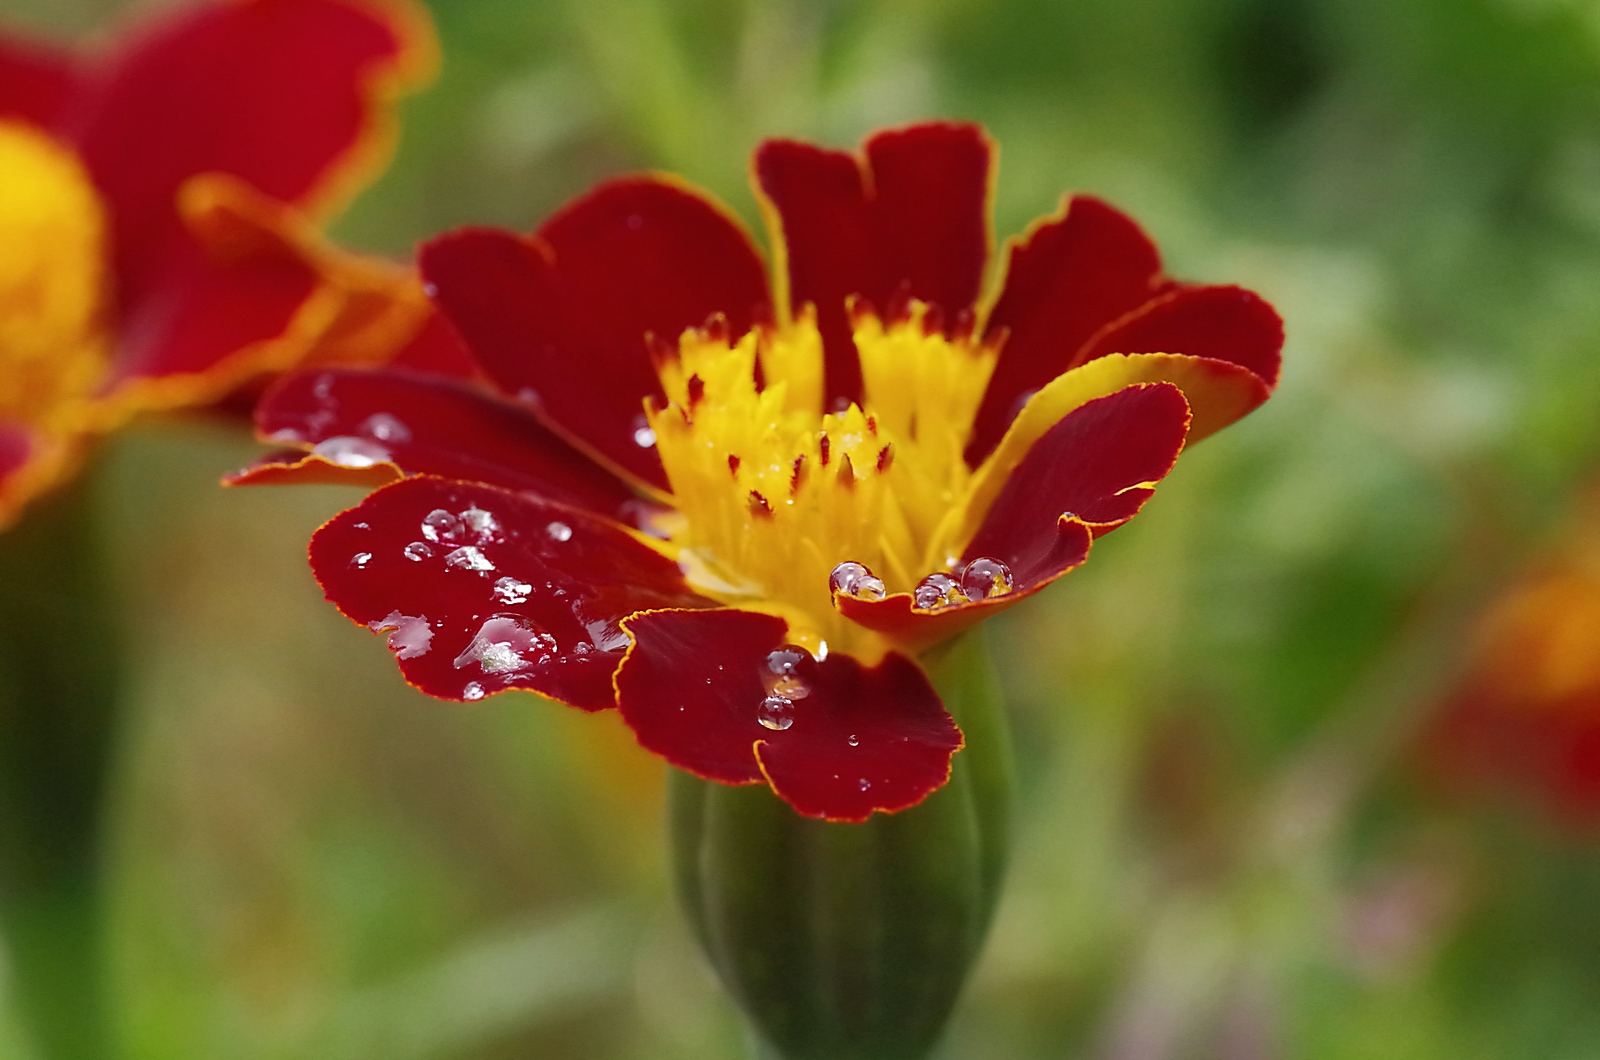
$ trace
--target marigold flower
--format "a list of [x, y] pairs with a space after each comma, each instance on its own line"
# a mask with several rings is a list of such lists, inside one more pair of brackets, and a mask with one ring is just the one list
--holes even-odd
[[312, 567], [331, 600], [351, 619], [386, 635], [407, 680], [432, 696], [463, 701], [522, 687], [589, 711], [618, 706], [642, 745], [690, 773], [727, 784], [767, 783], [801, 814], [849, 821], [914, 805], [943, 783], [963, 738], [916, 660], [917, 654], [1030, 595], [1086, 560], [1092, 541], [1135, 515], [1186, 443], [1240, 418], [1268, 397], [1278, 378], [1282, 323], [1263, 299], [1238, 288], [1180, 284], [1163, 275], [1155, 246], [1130, 220], [1095, 198], [1073, 197], [1011, 245], [987, 297], [994, 149], [977, 126], [929, 123], [873, 135], [859, 155], [777, 140], [760, 146], [752, 170], [775, 250], [772, 285], [749, 237], [727, 210], [688, 185], [660, 175], [613, 179], [562, 209], [531, 236], [466, 228], [425, 245], [420, 267], [431, 294], [500, 394], [403, 372], [304, 374], [281, 381], [257, 410], [262, 434], [313, 453], [269, 458], [234, 481], [261, 482], [343, 473], [392, 482], [320, 529], [311, 543]]
[[408, 7], [357, 0], [233, 0], [196, 7], [151, 25], [103, 55], [73, 56], [36, 44], [0, 37], [0, 529], [28, 502], [70, 473], [91, 437], [143, 409], [210, 403], [265, 372], [287, 369], [317, 350], [329, 358], [358, 358], [374, 347], [391, 349], [422, 324], [428, 310], [408, 270], [337, 253], [320, 242], [311, 218], [327, 215], [365, 180], [392, 141], [392, 103], [401, 89], [432, 70], [435, 46], [425, 17]]
[[1589, 500], [1589, 511], [1561, 551], [1522, 575], [1488, 607], [1478, 621], [1467, 666], [1424, 732], [1421, 744], [1425, 769], [1435, 778], [1456, 789], [1488, 789], [1523, 798], [1559, 822], [1587, 832], [1600, 825], [1600, 532], [1600, 493]]

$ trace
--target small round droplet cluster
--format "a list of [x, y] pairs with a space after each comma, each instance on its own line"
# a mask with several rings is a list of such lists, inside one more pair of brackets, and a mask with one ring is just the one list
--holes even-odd
[[830, 590], [835, 595], [844, 595], [867, 600], [882, 600], [887, 594], [885, 583], [863, 564], [847, 560], [837, 565], [830, 574]]
[[817, 660], [805, 648], [791, 644], [785, 644], [769, 653], [760, 669], [760, 677], [767, 694], [758, 706], [757, 719], [762, 726], [772, 731], [785, 731], [794, 724], [795, 701], [812, 695], [818, 666]]
[[922, 610], [935, 610], [956, 605], [966, 601], [959, 582], [948, 574], [941, 572], [934, 572], [925, 577], [913, 590], [913, 603], [916, 608]]

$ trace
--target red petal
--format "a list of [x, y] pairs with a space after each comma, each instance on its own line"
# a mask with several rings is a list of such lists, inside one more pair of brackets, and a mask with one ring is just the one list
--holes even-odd
[[123, 303], [139, 302], [149, 290], [150, 262], [181, 229], [175, 207], [177, 190], [190, 176], [215, 171], [240, 177], [268, 196], [301, 204], [345, 194], [354, 176], [346, 163], [368, 164], [381, 146], [370, 133], [402, 80], [423, 63], [430, 39], [414, 18], [403, 18], [399, 7], [345, 0], [239, 0], [199, 5], [156, 24], [152, 31], [132, 41], [102, 72], [71, 118], [71, 130], [100, 188], [111, 204]]
[[818, 664], [809, 695], [792, 701], [792, 724], [780, 731], [762, 725], [757, 717], [766, 692], [761, 676], [769, 653], [786, 642], [787, 624], [775, 616], [734, 610], [652, 612], [633, 616], [624, 625], [634, 642], [616, 679], [619, 708], [643, 746], [691, 773], [724, 783], [741, 784], [767, 779], [776, 793], [803, 815], [859, 822], [875, 811], [894, 812], [916, 804], [948, 780], [951, 756], [962, 746], [962, 735], [922, 671], [909, 659], [892, 653], [871, 668], [848, 656], [833, 654]]
[[320, 278], [310, 264], [286, 248], [226, 261], [209, 257], [190, 237], [184, 236], [181, 253], [174, 249], [149, 296], [128, 307], [119, 322], [120, 336], [108, 385], [115, 386], [146, 381], [147, 389], [166, 388], [183, 396], [151, 397], [152, 403], [169, 405], [217, 398], [245, 380], [229, 370], [228, 362], [238, 363], [242, 374], [254, 374], [262, 360], [256, 344], [292, 338], [286, 334], [302, 311], [319, 316], [304, 323], [306, 333], [320, 331], [334, 316], [338, 305], [307, 306]]
[[425, 323], [412, 340], [390, 359], [389, 364], [398, 368], [412, 369], [436, 375], [443, 375], [461, 379], [469, 379], [482, 376], [476, 362], [458, 335], [442, 314], [436, 311], [430, 313]]
[[340, 438], [351, 440], [360, 465], [369, 466], [374, 460], [391, 462], [407, 474], [429, 474], [531, 492], [547, 499], [612, 517], [637, 499], [628, 487], [548, 430], [523, 407], [485, 394], [470, 385], [439, 377], [395, 371], [330, 370], [297, 373], [281, 380], [266, 393], [256, 411], [258, 433], [271, 441], [312, 447], [321, 443], [335, 465]]
[[1076, 354], [1072, 366], [1112, 353], [1175, 353], [1229, 362], [1250, 370], [1270, 388], [1278, 381], [1284, 337], [1283, 322], [1271, 305], [1253, 292], [1235, 286], [1190, 286], [1179, 288], [1150, 301], [1123, 318], [1108, 324]]
[[889, 637], [898, 647], [916, 652], [953, 635], [1032, 594], [1086, 561], [1093, 535], [1104, 534], [1132, 517], [1154, 491], [1150, 485], [1168, 474], [1184, 445], [1190, 413], [1182, 391], [1170, 383], [1132, 385], [1077, 407], [1036, 441], [1012, 474], [962, 553], [962, 565], [981, 556], [999, 559], [1010, 568], [1014, 585], [1008, 593], [931, 612], [913, 610], [911, 594], [897, 593], [874, 602], [842, 595], [834, 602], [844, 616]]
[[51, 129], [67, 109], [74, 94], [80, 87], [80, 77], [71, 56], [41, 43], [14, 39], [0, 39], [0, 118], [17, 118]]
[[[628, 641], [617, 625], [626, 616], [645, 608], [710, 606], [686, 587], [678, 567], [610, 521], [532, 497], [482, 485], [425, 477], [405, 479], [379, 490], [320, 529], [311, 541], [311, 564], [328, 597], [351, 620], [379, 631], [393, 627], [390, 644], [409, 683], [441, 699], [466, 700], [512, 688], [528, 689], [589, 711], [613, 706], [612, 677]], [[489, 515], [495, 525], [480, 532], [472, 524], [471, 509]], [[430, 535], [423, 523], [443, 524]]]
[[759, 257], [743, 230], [722, 208], [688, 188], [653, 178], [629, 178], [606, 183], [554, 215], [531, 240], [496, 231], [468, 228], [425, 245], [420, 265], [437, 301], [486, 372], [509, 394], [536, 393], [541, 415], [618, 466], [659, 488], [668, 485], [654, 450], [635, 443], [646, 395], [662, 393], [646, 346], [648, 333], [674, 345], [682, 332], [721, 312], [737, 336], [768, 313], [765, 274]]
[[908, 296], [939, 305], [951, 321], [976, 303], [990, 249], [988, 210], [994, 155], [991, 143], [977, 125], [934, 122], [880, 133], [867, 140], [860, 156], [790, 141], [767, 141], [758, 148], [753, 164], [757, 182], [773, 228], [773, 243], [782, 247], [790, 311], [797, 313], [808, 302], [815, 304], [826, 350], [828, 399], [860, 399], [861, 380], [846, 312], [846, 298], [863, 295], [882, 311], [891, 311]]
[[970, 465], [977, 466], [999, 440], [1027, 394], [1039, 388], [1072, 366], [1081, 347], [1108, 323], [1144, 304], [1164, 288], [1158, 249], [1130, 218], [1097, 199], [1078, 195], [1067, 202], [1064, 214], [1036, 224], [1024, 238], [1010, 245], [1003, 290], [987, 321], [987, 334], [1010, 331], [976, 419], [967, 455]]

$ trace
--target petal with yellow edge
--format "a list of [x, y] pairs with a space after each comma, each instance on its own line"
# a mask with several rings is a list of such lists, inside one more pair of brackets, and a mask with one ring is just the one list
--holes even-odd
[[871, 668], [846, 655], [831, 655], [819, 660], [787, 643], [788, 625], [776, 616], [736, 610], [648, 612], [627, 619], [623, 626], [633, 642], [615, 680], [619, 710], [644, 747], [697, 776], [732, 784], [766, 782], [802, 815], [842, 821], [863, 821], [874, 812], [894, 812], [916, 804], [948, 780], [951, 756], [963, 746], [963, 737], [921, 669], [904, 656], [890, 654]]
[[710, 606], [687, 587], [677, 566], [617, 524], [559, 504], [484, 485], [417, 476], [386, 486], [324, 525], [311, 540], [311, 565], [327, 596], [351, 621], [385, 635], [407, 681], [436, 698], [470, 702], [507, 689], [525, 689], [591, 712], [615, 705], [611, 680], [629, 640], [619, 627], [625, 617], [644, 609]]
[[651, 176], [609, 181], [556, 213], [531, 239], [486, 229], [465, 229], [426, 243], [421, 254], [421, 271], [439, 306], [471, 348], [481, 367], [507, 394], [530, 397], [546, 420], [608, 462], [658, 489], [667, 485], [642, 416], [644, 398], [661, 393], [649, 350], [649, 337], [673, 346], [682, 332], [720, 314], [736, 336], [770, 313], [763, 265], [747, 234], [721, 205], [679, 183]]

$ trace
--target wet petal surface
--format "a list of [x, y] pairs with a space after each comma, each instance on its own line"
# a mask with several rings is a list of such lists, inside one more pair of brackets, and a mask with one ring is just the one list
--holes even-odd
[[802, 815], [860, 822], [875, 811], [892, 812], [916, 804], [947, 780], [952, 756], [962, 745], [961, 734], [917, 664], [893, 653], [871, 668], [846, 655], [832, 654], [806, 670], [804, 696], [783, 687], [785, 704], [774, 705], [771, 656], [784, 651], [788, 628], [781, 618], [742, 610], [666, 611], [635, 616], [625, 624], [635, 643], [617, 677], [618, 704], [642, 745], [682, 768], [708, 779], [736, 784], [766, 781]]
[[709, 605], [686, 587], [677, 566], [608, 521], [578, 510], [487, 486], [419, 476], [385, 487], [323, 526], [312, 539], [311, 564], [328, 597], [350, 620], [385, 634], [408, 682], [439, 699], [470, 701], [513, 687], [530, 690], [589, 711], [613, 706], [612, 677], [628, 642], [618, 623], [639, 609]]

